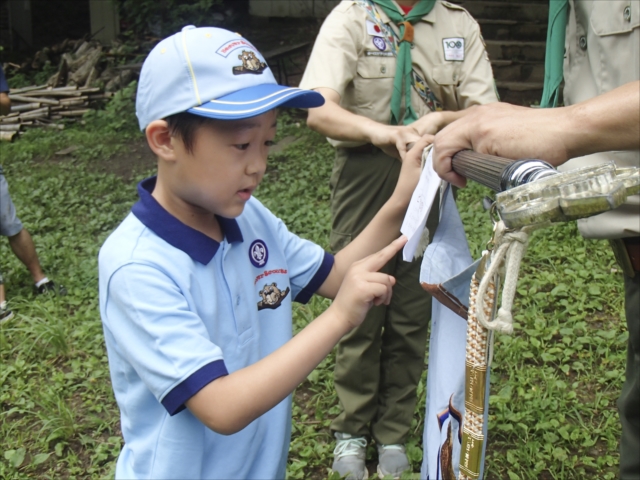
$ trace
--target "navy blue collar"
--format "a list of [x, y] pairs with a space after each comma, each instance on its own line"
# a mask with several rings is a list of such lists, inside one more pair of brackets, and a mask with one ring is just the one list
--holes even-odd
[[[156, 185], [156, 176], [141, 181], [137, 188], [140, 199], [132, 208], [132, 212], [143, 224], [168, 243], [186, 253], [194, 260], [202, 264], [207, 265], [215, 255], [219, 247], [220, 243], [200, 232], [186, 225], [173, 216], [162, 207], [151, 194]], [[222, 217], [216, 215], [226, 240], [230, 243], [244, 241], [237, 220]]]

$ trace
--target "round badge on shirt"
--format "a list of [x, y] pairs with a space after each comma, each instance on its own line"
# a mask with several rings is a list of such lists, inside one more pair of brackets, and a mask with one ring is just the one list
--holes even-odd
[[266, 245], [264, 241], [258, 239], [253, 242], [252, 243], [249, 250], [249, 255], [251, 263], [256, 267], [259, 268], [263, 267], [268, 261], [268, 250]]
[[381, 51], [387, 50], [386, 49], [386, 43], [383, 37], [375, 36], [373, 38], [373, 43], [376, 48]]

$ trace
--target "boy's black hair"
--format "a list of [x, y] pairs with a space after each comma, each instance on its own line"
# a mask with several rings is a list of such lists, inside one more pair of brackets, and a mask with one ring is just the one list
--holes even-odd
[[167, 122], [170, 134], [172, 136], [180, 138], [184, 145], [188, 153], [193, 153], [194, 141], [196, 131], [203, 125], [215, 121], [209, 118], [184, 112], [183, 112], [168, 116], [164, 120]]

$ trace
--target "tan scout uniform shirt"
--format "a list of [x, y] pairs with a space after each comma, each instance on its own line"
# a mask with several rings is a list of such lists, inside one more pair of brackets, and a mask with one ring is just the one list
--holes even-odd
[[[624, 84], [640, 79], [640, 0], [570, 0], [570, 9], [566, 34], [564, 73], [565, 82], [564, 101], [566, 105], [572, 105], [612, 90]], [[620, 238], [640, 235], [640, 195], [629, 198], [626, 204], [613, 211], [577, 222], [581, 232], [586, 238]], [[563, 170], [614, 160], [619, 167], [633, 166], [640, 167], [640, 150], [621, 152], [606, 152], [573, 159], [564, 165]]]
[[[383, 124], [390, 124], [390, 105], [396, 68], [396, 58], [387, 45], [383, 51], [373, 42], [377, 32], [365, 9], [350, 0], [345, 0], [336, 6], [324, 22], [317, 38], [300, 87], [306, 89], [331, 88], [341, 95], [341, 106], [352, 113], [363, 116]], [[461, 7], [438, 0], [430, 13], [414, 25], [414, 47], [411, 52], [414, 69], [425, 81], [445, 110], [456, 111], [478, 104], [484, 104], [498, 101], [495, 90], [491, 66], [477, 22]], [[462, 60], [446, 59], [444, 43], [447, 39], [464, 41]], [[412, 87], [412, 104], [419, 118], [431, 111]], [[352, 147], [362, 143], [329, 140], [335, 147]], [[398, 33], [398, 29], [379, 7], [380, 17]], [[452, 59], [454, 52], [449, 51], [447, 55]]]

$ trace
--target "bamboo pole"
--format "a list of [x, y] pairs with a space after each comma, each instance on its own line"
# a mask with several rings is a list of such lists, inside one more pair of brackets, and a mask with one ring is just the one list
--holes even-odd
[[79, 96], [81, 97], [77, 97], [65, 99], [59, 101], [59, 105], [66, 106], [76, 105], [80, 105], [88, 101], [89, 96]]
[[12, 142], [17, 133], [18, 132], [10, 132], [0, 131], [0, 141], [11, 142]]
[[11, 108], [11, 112], [23, 112], [33, 110], [40, 108], [40, 103], [26, 103], [28, 104], [14, 105]]
[[47, 90], [27, 92], [23, 94], [23, 96], [32, 97], [38, 96], [39, 97], [74, 97], [81, 96], [83, 93], [76, 90], [57, 90]]
[[82, 110], [62, 111], [58, 112], [58, 115], [64, 117], [69, 117], [82, 116], [86, 113], [92, 110], [90, 109], [80, 109]]
[[20, 117], [18, 116], [14, 116], [12, 117], [1, 117], [0, 120], [0, 124], [7, 125], [5, 124], [10, 124], [19, 123], [20, 121]]
[[11, 95], [16, 94], [20, 94], [31, 91], [43, 89], [47, 87], [46, 85], [43, 85], [39, 86], [30, 86], [17, 89], [10, 89], [9, 94]]
[[58, 100], [54, 100], [46, 98], [28, 97], [26, 96], [10, 94], [9, 97], [12, 101], [27, 102], [35, 102], [43, 104], [53, 105], [57, 105], [60, 103]]

